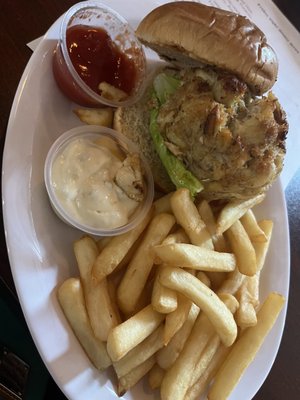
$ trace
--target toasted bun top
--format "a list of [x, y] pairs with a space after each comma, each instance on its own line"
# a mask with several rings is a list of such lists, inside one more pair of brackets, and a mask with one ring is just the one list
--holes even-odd
[[155, 51], [164, 58], [181, 64], [199, 66], [205, 64], [231, 72], [244, 81], [255, 95], [261, 95], [270, 89], [276, 81], [278, 70], [278, 62], [275, 52], [267, 43], [266, 37], [260, 29], [245, 17], [231, 12], [208, 6], [195, 2], [178, 1], [163, 5], [153, 10], [142, 20], [137, 29], [136, 33], [141, 42]]

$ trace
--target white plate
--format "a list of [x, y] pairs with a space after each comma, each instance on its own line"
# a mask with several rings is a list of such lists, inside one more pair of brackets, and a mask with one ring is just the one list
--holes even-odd
[[[56, 286], [68, 277], [77, 275], [76, 266], [72, 250], [72, 242], [82, 234], [63, 224], [54, 214], [49, 205], [43, 181], [43, 167], [47, 152], [53, 142], [63, 131], [80, 124], [72, 112], [74, 106], [58, 90], [52, 76], [51, 66], [52, 54], [58, 35], [59, 22], [56, 22], [50, 29], [31, 58], [24, 72], [15, 97], [8, 126], [3, 161], [2, 191], [3, 195], [3, 211], [8, 251], [14, 280], [25, 316], [36, 345], [45, 363], [55, 380], [67, 397], [73, 400], [80, 399], [117, 399], [108, 373], [100, 374], [90, 363], [70, 329], [58, 304], [56, 297]], [[274, 235], [261, 283], [261, 299], [265, 297], [270, 290], [277, 291], [288, 297], [289, 277], [289, 243], [286, 207], [281, 185], [278, 181], [270, 191], [265, 202], [257, 208], [257, 214], [261, 217], [274, 219], [275, 225]], [[274, 361], [280, 342], [284, 326], [286, 307], [256, 358], [229, 399], [251, 399], [264, 381]], [[135, 26], [143, 15], [160, 3], [154, 1], [142, 2], [136, 0], [124, 3], [120, 0], [110, 0], [108, 4], [119, 12]], [[144, 381], [122, 398], [135, 400], [158, 399], [158, 393], [151, 393]]]

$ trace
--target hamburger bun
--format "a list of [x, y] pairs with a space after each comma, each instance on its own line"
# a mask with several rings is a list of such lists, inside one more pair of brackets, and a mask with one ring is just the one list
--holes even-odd
[[268, 45], [264, 33], [253, 23], [248, 18], [231, 12], [194, 2], [179, 1], [165, 4], [153, 10], [140, 23], [136, 31], [136, 35], [143, 44], [151, 48], [163, 58], [181, 65], [200, 66], [204, 64], [233, 73], [248, 85], [254, 95], [261, 95], [270, 89], [275, 83], [278, 71], [278, 63], [276, 55], [272, 47]]

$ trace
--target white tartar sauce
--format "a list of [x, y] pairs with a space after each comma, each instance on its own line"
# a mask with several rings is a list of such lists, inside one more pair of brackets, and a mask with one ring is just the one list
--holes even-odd
[[92, 139], [79, 138], [70, 142], [57, 157], [53, 162], [51, 182], [57, 197], [65, 211], [80, 223], [89, 225], [94, 228], [101, 228], [110, 229], [122, 226], [128, 222], [130, 217], [139, 204], [138, 202], [128, 197], [126, 193], [115, 183], [114, 179], [118, 170], [122, 167], [122, 161], [107, 148], [99, 144], [95, 143]]

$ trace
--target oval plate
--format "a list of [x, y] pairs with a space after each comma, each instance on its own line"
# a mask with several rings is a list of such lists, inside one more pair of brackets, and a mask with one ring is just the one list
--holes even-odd
[[[81, 236], [81, 233], [65, 225], [54, 214], [49, 204], [43, 180], [43, 167], [48, 150], [55, 139], [63, 132], [81, 124], [72, 111], [76, 106], [68, 101], [57, 88], [52, 75], [52, 53], [58, 37], [59, 20], [49, 30], [32, 56], [21, 79], [12, 108], [7, 133], [3, 161], [2, 191], [3, 197], [3, 210], [8, 252], [14, 279], [20, 301], [29, 327], [38, 349], [46, 365], [58, 385], [68, 398], [73, 400], [90, 399], [117, 399], [113, 386], [113, 372], [100, 373], [92, 366], [67, 323], [57, 301], [55, 287], [69, 277], [78, 275], [72, 249], [72, 242]], [[289, 237], [285, 199], [280, 182], [275, 182], [266, 199], [255, 211], [259, 218], [270, 218], [274, 220], [274, 233], [266, 264], [261, 277], [261, 300], [271, 291], [278, 291], [288, 299], [289, 277]], [[251, 399], [263, 383], [275, 359], [283, 332], [286, 311], [285, 307], [259, 353], [229, 399]], [[137, 0], [124, 3], [120, 0], [109, 1], [109, 5], [130, 21], [135, 28], [141, 18], [160, 3], [153, 1], [141, 2]], [[122, 398], [140, 400], [159, 399], [159, 392], [151, 392], [146, 383], [142, 382]]]

